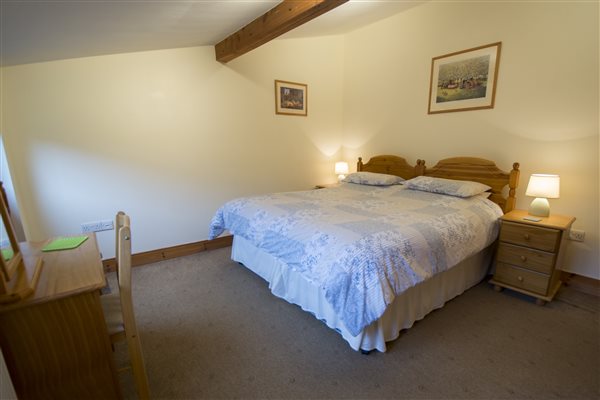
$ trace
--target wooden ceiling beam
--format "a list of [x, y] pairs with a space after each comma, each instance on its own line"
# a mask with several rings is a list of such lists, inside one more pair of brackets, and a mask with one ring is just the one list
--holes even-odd
[[226, 63], [299, 26], [347, 2], [349, 0], [285, 0], [244, 27], [215, 45], [216, 60], [220, 62]]

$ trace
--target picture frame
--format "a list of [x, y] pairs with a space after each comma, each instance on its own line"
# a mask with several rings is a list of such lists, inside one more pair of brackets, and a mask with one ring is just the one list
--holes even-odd
[[300, 83], [280, 80], [275, 80], [275, 96], [276, 114], [284, 115], [307, 116], [308, 105], [307, 104], [307, 84]]
[[502, 42], [497, 42], [432, 58], [430, 81], [428, 114], [487, 109], [494, 108], [499, 64]]

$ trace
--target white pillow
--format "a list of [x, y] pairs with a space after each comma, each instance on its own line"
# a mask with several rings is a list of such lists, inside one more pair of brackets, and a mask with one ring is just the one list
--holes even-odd
[[470, 197], [487, 191], [492, 188], [479, 182], [456, 180], [423, 176], [419, 176], [405, 182], [405, 186], [410, 189], [442, 194], [465, 198]]
[[398, 176], [386, 174], [379, 173], [365, 172], [358, 172], [347, 175], [343, 182], [344, 182], [368, 185], [382, 186], [386, 186], [398, 184], [404, 182], [404, 179]]

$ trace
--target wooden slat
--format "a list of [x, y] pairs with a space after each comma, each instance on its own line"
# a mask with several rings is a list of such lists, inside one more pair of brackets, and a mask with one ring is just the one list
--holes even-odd
[[347, 2], [349, 0], [285, 0], [241, 29], [227, 37], [215, 46], [216, 59], [220, 62], [226, 63], [307, 22]]
[[140, 339], [138, 333], [133, 305], [131, 282], [131, 250], [132, 236], [130, 226], [130, 218], [124, 213], [116, 215], [117, 226], [122, 225], [118, 230], [117, 237], [117, 246], [118, 252], [116, 255], [117, 259], [118, 271], [119, 293], [121, 306], [120, 310], [123, 321], [123, 325], [129, 353], [131, 366], [133, 373], [137, 393], [140, 400], [146, 400], [150, 398], [149, 386], [144, 361]]

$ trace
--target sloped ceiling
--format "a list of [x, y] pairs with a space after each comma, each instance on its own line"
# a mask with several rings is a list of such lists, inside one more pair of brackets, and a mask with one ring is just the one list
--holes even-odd
[[[62, 59], [160, 49], [209, 45], [215, 44], [275, 6], [280, 1], [268, 0], [159, 1], [121, 0], [100, 1], [96, 0], [0, 0], [0, 66], [7, 66]], [[282, 38], [303, 37], [342, 34], [405, 10], [423, 2], [421, 1], [401, 1], [349, 0], [351, 1], [286, 34]]]

